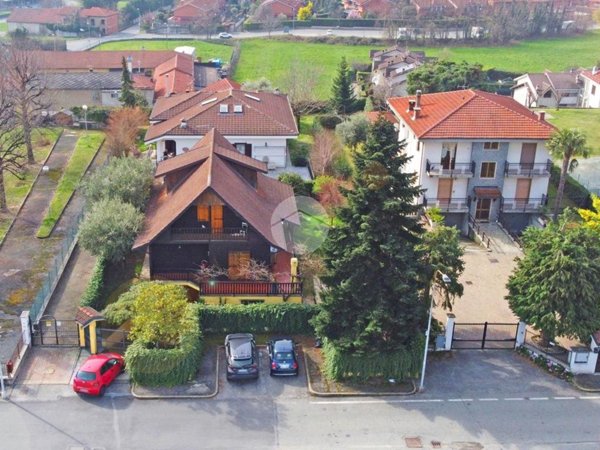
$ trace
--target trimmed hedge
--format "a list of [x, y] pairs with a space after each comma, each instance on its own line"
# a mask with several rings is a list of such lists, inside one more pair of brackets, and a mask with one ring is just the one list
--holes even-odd
[[80, 307], [88, 306], [97, 309], [102, 305], [99, 304], [104, 284], [104, 275], [107, 263], [105, 259], [102, 256], [98, 257], [94, 266], [90, 280], [80, 300]]
[[[564, 196], [568, 197], [571, 201], [575, 203], [578, 207], [588, 209], [592, 207], [592, 200], [589, 191], [582, 185], [569, 175], [567, 174], [564, 191]], [[551, 177], [550, 182], [557, 186], [560, 178], [560, 168], [553, 165], [551, 169]]]
[[[199, 369], [202, 357], [203, 345], [202, 335], [198, 326], [194, 332], [181, 336], [179, 347], [168, 349], [148, 348], [139, 340], [134, 341], [128, 348], [125, 355], [127, 369], [133, 382], [144, 386], [173, 386], [186, 383], [195, 377]], [[187, 313], [194, 315], [194, 319], [198, 322], [198, 315], [195, 305], [189, 305]]]
[[331, 114], [326, 114], [328, 115], [323, 115], [319, 117], [319, 122], [322, 127], [327, 129], [334, 130], [335, 130], [336, 126], [342, 123], [343, 119], [337, 115]]
[[218, 306], [206, 305], [198, 305], [198, 310], [201, 326], [204, 333], [209, 334], [216, 334], [242, 332], [261, 333], [310, 334], [314, 333], [314, 328], [308, 323], [317, 312], [317, 307], [303, 304], [279, 304], [275, 305], [261, 304], [253, 304], [245, 306], [231, 305]]
[[323, 342], [324, 372], [329, 379], [336, 380], [349, 380], [363, 382], [371, 378], [380, 377], [387, 379], [392, 378], [399, 381], [404, 379], [418, 377], [421, 368], [423, 353], [424, 337], [418, 337], [406, 349], [393, 352], [372, 352], [367, 355], [362, 354], [350, 354], [340, 351], [327, 341]]

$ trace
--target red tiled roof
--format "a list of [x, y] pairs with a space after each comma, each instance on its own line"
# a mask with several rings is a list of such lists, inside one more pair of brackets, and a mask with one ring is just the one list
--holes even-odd
[[[209, 190], [214, 192], [252, 227], [268, 241], [276, 247], [282, 248], [282, 244], [273, 231], [273, 215], [280, 204], [293, 202], [295, 206], [293, 190], [290, 186], [267, 176], [257, 170], [256, 189], [249, 183], [233, 168], [229, 152], [236, 152], [216, 130], [211, 130], [193, 149], [184, 154], [160, 163], [157, 173], [166, 173], [185, 168], [197, 167], [175, 187], [168, 192], [166, 186], [156, 185], [146, 213], [144, 228], [134, 243], [133, 248], [136, 249], [149, 244], [167, 227], [175, 220], [203, 193]], [[257, 163], [249, 157], [239, 154], [235, 156], [236, 164], [243, 164], [249, 168]], [[203, 153], [197, 158], [194, 152]], [[169, 164], [166, 170], [160, 166]]]
[[79, 307], [76, 315], [75, 319], [80, 325], [85, 326], [94, 321], [99, 320], [103, 320], [104, 316], [99, 312], [91, 307], [88, 306], [84, 307]]
[[409, 101], [416, 97], [396, 97], [388, 99], [388, 103], [395, 115], [403, 120], [419, 138], [432, 139], [458, 138], [471, 139], [548, 139], [555, 130], [554, 126], [543, 120], [511, 98], [476, 90], [462, 90], [449, 92], [421, 95], [421, 110], [418, 118], [413, 121], [413, 112], [408, 111]]
[[[233, 89], [211, 92], [205, 88], [198, 93], [181, 95], [177, 97], [179, 102], [169, 100], [157, 103], [151, 115], [151, 120], [163, 120], [162, 122], [151, 125], [146, 134], [145, 141], [151, 141], [166, 135], [203, 136], [212, 128], [216, 128], [222, 135], [265, 136], [298, 136], [298, 128], [288, 98], [284, 95], [265, 92], [249, 92]], [[229, 107], [227, 113], [220, 113], [220, 107], [223, 103]], [[234, 113], [234, 105], [242, 105], [242, 113]], [[180, 127], [182, 120], [187, 123], [187, 127]]]
[[97, 7], [87, 8], [81, 9], [79, 15], [85, 17], [109, 17], [114, 15], [118, 15], [119, 13], [118, 11], [105, 8]]
[[378, 119], [381, 115], [382, 116], [391, 123], [393, 124], [397, 124], [398, 122], [397, 118], [389, 111], [371, 111], [366, 113], [367, 120], [371, 123], [375, 123]]
[[154, 83], [151, 77], [146, 76], [142, 74], [133, 73], [132, 76], [133, 86], [135, 89], [146, 90], [154, 90]]
[[241, 89], [241, 84], [233, 81], [227, 78], [224, 78], [206, 86], [202, 91], [209, 92], [216, 92], [224, 90], [233, 89]]
[[597, 70], [595, 74], [591, 71], [586, 70], [581, 72], [581, 75], [595, 82], [596, 83], [600, 84], [600, 70]]
[[172, 58], [157, 66], [154, 71], [155, 87], [156, 96], [161, 97], [167, 95], [194, 91], [194, 63], [193, 58], [189, 55], [180, 53], [176, 53]]
[[95, 69], [99, 70], [118, 69], [122, 67], [122, 58], [132, 57], [132, 64], [134, 69], [140, 68], [154, 68], [173, 57], [177, 53], [173, 51], [156, 51], [141, 50], [137, 51], [40, 51], [36, 52], [40, 69], [45, 70], [84, 70]]
[[19, 8], [13, 9], [7, 20], [10, 23], [27, 23], [50, 24], [63, 24], [66, 17], [75, 16], [78, 10], [76, 7], [62, 7], [58, 8]]

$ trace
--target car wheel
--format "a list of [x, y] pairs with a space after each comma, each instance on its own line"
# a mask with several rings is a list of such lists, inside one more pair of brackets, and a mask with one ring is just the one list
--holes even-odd
[[100, 389], [99, 394], [100, 397], [104, 396], [104, 395], [106, 391], [106, 386], [103, 385]]
[[272, 371], [270, 371], [270, 376], [273, 377], [274, 376], [274, 372]]

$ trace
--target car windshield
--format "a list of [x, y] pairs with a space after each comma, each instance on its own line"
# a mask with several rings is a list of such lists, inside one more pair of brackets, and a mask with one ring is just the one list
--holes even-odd
[[231, 361], [231, 365], [234, 367], [239, 368], [247, 366], [251, 364], [252, 364], [252, 358], [249, 358], [245, 359], [234, 359]]
[[81, 370], [77, 372], [76, 378], [77, 378], [84, 381], [89, 381], [94, 380], [96, 379], [96, 375], [94, 372], [82, 371]]
[[293, 359], [293, 356], [291, 352], [279, 352], [275, 353], [275, 359], [278, 360], [289, 360]]

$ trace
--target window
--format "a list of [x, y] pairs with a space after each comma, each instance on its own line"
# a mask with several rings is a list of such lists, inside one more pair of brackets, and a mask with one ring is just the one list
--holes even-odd
[[101, 25], [105, 25], [105, 19], [101, 19], [100, 23], [101, 21]]
[[483, 178], [495, 178], [496, 164], [495, 162], [482, 162], [481, 167], [481, 173], [480, 177]]
[[499, 148], [499, 142], [484, 142], [484, 150], [498, 150]]
[[552, 91], [547, 91], [544, 95], [543, 97], [546, 98], [551, 98], [552, 96]]
[[120, 96], [120, 92], [116, 91], [112, 91], [114, 92], [111, 92], [110, 97], [113, 99], [118, 99]]
[[222, 113], [228, 113], [228, 105], [226, 104], [222, 104], [220, 105], [219, 106], [219, 112]]
[[596, 86], [594, 85], [592, 85], [591, 90], [591, 95], [595, 95], [596, 91]]
[[234, 113], [241, 113], [243, 112], [243, 108], [241, 104], [237, 104], [235, 105], [234, 106]]
[[245, 149], [246, 145], [245, 143], [235, 143], [234, 146], [239, 153], [243, 154], [245, 153]]
[[209, 222], [209, 206], [205, 205], [197, 205], [197, 220], [200, 222]]

